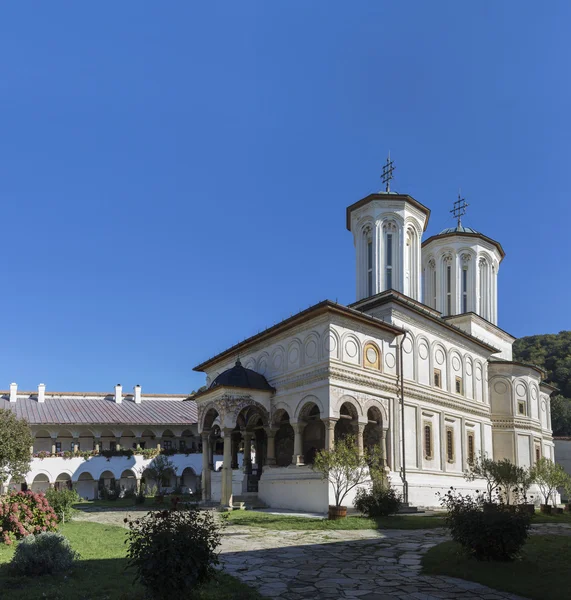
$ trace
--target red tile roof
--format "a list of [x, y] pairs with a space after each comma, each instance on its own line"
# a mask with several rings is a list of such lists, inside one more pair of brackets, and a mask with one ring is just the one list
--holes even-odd
[[32, 425], [78, 424], [85, 425], [116, 425], [120, 424], [131, 425], [191, 425], [197, 423], [197, 407], [194, 401], [170, 400], [166, 399], [152, 400], [144, 398], [140, 404], [136, 404], [132, 398], [124, 398], [121, 404], [115, 403], [112, 395], [95, 397], [46, 397], [45, 402], [39, 403], [36, 398], [30, 397], [25, 398], [19, 397], [15, 403], [9, 403], [9, 396], [0, 396], [0, 408], [10, 410], [18, 417], [26, 419]]

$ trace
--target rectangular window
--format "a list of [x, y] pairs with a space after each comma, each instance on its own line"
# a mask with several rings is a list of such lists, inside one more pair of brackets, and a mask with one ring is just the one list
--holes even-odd
[[113, 441], [109, 443], [110, 451], [116, 451], [117, 447], [117, 443]]
[[386, 236], [386, 289], [392, 289], [393, 286], [392, 281], [393, 251], [393, 247], [392, 249], [393, 241], [393, 235], [389, 233]]
[[165, 450], [171, 450], [172, 448], [172, 442], [169, 440], [163, 442], [163, 446]]
[[540, 460], [541, 458], [541, 446], [537, 444], [536, 443], [535, 450], [535, 458], [536, 462]]
[[434, 369], [434, 386], [440, 388], [442, 387], [441, 374], [441, 370], [437, 369]]
[[434, 269], [432, 274], [433, 280], [433, 308], [437, 309], [437, 281], [436, 270]]
[[186, 441], [181, 439], [180, 441], [179, 439], [179, 450], [182, 451], [186, 450]]
[[456, 377], [455, 380], [455, 385], [456, 393], [461, 394], [463, 394], [463, 382], [461, 377]]
[[468, 304], [467, 283], [467, 276], [468, 272], [466, 267], [462, 271], [462, 312], [464, 313], [468, 312]]
[[61, 442], [56, 442], [55, 445], [55, 449], [56, 453], [60, 453], [62, 451], [61, 446]]
[[432, 459], [432, 426], [429, 424], [425, 424], [424, 429], [424, 441], [425, 459], [429, 460]]
[[368, 288], [367, 292], [368, 297], [373, 295], [373, 245], [372, 240], [368, 240], [367, 245], [367, 286]]
[[470, 432], [469, 432], [467, 436], [467, 459], [470, 464], [474, 462], [475, 454], [475, 440], [474, 433]]
[[77, 448], [78, 452], [80, 450], [80, 446], [79, 442], [74, 442], [72, 439], [72, 441], [70, 444], [70, 451], [73, 452], [75, 451], [75, 446], [77, 443]]
[[525, 416], [526, 414], [526, 403], [522, 401], [519, 401], [518, 404], [518, 413]]
[[446, 287], [447, 315], [452, 315], [452, 302], [451, 289], [452, 285], [451, 278], [451, 266], [447, 266], [446, 271]]
[[447, 461], [450, 463], [454, 462], [454, 435], [452, 427], [446, 427], [446, 445]]

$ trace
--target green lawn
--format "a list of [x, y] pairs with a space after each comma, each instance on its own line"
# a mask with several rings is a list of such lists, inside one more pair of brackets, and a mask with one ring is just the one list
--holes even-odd
[[571, 537], [554, 535], [552, 536], [531, 536], [525, 546], [521, 558], [513, 562], [479, 562], [461, 554], [459, 545], [453, 542], [446, 542], [438, 545], [429, 550], [422, 559], [423, 573], [434, 575], [446, 575], [480, 583], [496, 589], [516, 594], [536, 600], [566, 600], [570, 597], [571, 581], [571, 571], [569, 564], [571, 557]]
[[[71, 574], [28, 578], [13, 575], [8, 564], [14, 552], [14, 547], [0, 545], [0, 597], [13, 600], [139, 600], [144, 596], [143, 587], [133, 584], [133, 572], [125, 573], [126, 560], [125, 529], [115, 526], [84, 522], [72, 522], [60, 526], [59, 531], [69, 539], [73, 548], [81, 554], [81, 560]], [[218, 578], [202, 590], [197, 598], [201, 600], [256, 600], [261, 598], [254, 590], [228, 575], [220, 574]]]
[[571, 513], [565, 513], [558, 515], [546, 515], [539, 512], [536, 512], [534, 517], [532, 523], [536, 524], [541, 523], [552, 523], [571, 524]]
[[364, 529], [428, 529], [444, 526], [444, 519], [440, 516], [394, 516], [376, 519], [353, 516], [338, 520], [332, 520], [282, 515], [276, 515], [254, 511], [235, 510], [228, 514], [230, 524], [252, 526], [275, 530], [341, 530]]

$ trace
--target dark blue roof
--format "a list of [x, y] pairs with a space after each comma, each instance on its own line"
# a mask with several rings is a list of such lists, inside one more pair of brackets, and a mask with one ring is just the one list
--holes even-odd
[[477, 231], [471, 228], [460, 225], [453, 228], [447, 228], [440, 232], [438, 235], [450, 234], [455, 233], [464, 233], [477, 234], [482, 235]]
[[217, 376], [210, 386], [210, 389], [222, 386], [235, 387], [249, 389], [274, 391], [274, 389], [267, 381], [263, 375], [252, 370], [244, 368], [241, 364], [240, 360], [237, 360], [235, 366], [223, 372]]

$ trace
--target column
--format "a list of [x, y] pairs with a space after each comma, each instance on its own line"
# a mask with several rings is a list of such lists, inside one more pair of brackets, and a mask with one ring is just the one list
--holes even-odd
[[325, 450], [333, 450], [335, 442], [335, 426], [337, 422], [337, 419], [324, 419], [325, 429]]
[[52, 438], [51, 450], [51, 454], [54, 455], [56, 454], [56, 443], [55, 439], [57, 438]]
[[221, 505], [225, 507], [232, 507], [232, 479], [231, 458], [232, 428], [225, 428], [223, 433], [224, 435], [224, 451], [223, 458], [222, 481], [222, 492]]
[[161, 437], [157, 437], [156, 440], [156, 448], [159, 453], [160, 453], [161, 449], [162, 438]]
[[363, 436], [366, 425], [365, 423], [358, 423], [357, 426], [358, 426], [357, 431], [357, 444], [359, 455], [360, 456], [364, 456], [364, 438]]
[[116, 437], [116, 442], [115, 440], [116, 446], [116, 451], [120, 451], [121, 449], [121, 439], [120, 437]]
[[33, 456], [34, 450], [34, 448], [33, 443], [30, 447], [30, 456]]
[[294, 429], [294, 451], [292, 459], [292, 464], [297, 466], [304, 465], [303, 447], [303, 432], [305, 428], [306, 424], [305, 422], [297, 422], [299, 423], [292, 424]]
[[136, 450], [141, 450], [141, 437], [137, 437], [135, 438]]
[[210, 467], [210, 448], [209, 439], [210, 431], [207, 430], [202, 432], [201, 436], [202, 438], [202, 498], [205, 502], [210, 499], [210, 476], [211, 472]]
[[265, 429], [267, 436], [267, 465], [271, 466], [276, 464], [275, 447], [275, 437], [278, 430], [270, 427]]
[[100, 452], [101, 444], [101, 440], [100, 436], [95, 436], [95, 445], [94, 449], [96, 453], [98, 453]]
[[243, 466], [245, 474], [249, 475], [252, 474], [251, 446], [252, 434], [251, 432], [243, 431], [244, 445], [244, 449]]
[[385, 429], [381, 429], [381, 441], [380, 445], [381, 451], [381, 466], [383, 467], [387, 467], [387, 451], [386, 438], [387, 430]]
[[73, 441], [73, 451], [74, 453], [78, 453], [79, 449], [79, 440], [76, 438], [74, 438]]

